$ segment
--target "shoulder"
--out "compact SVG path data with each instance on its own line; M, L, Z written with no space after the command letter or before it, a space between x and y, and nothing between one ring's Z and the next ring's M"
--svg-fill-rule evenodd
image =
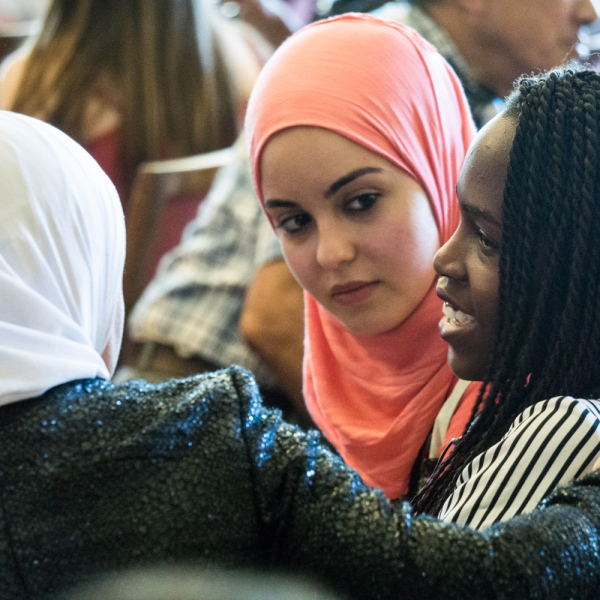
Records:
M38 399L17 418L11 430L11 438L17 438L21 453L28 454L33 462L43 461L43 454L54 456L57 462L72 462L82 465L90 462L124 460L142 456L149 460L164 458L171 459L185 457L190 460L207 451L217 453L224 444L231 450L235 446L244 455L244 441L240 433L248 415L261 409L260 397L253 375L238 367L231 367L224 370L154 385L138 379L117 386L101 380L72 382L55 388ZM40 423L44 434L40 438Z
M572 464L586 463L589 458L587 452L592 444L593 451L597 453L596 446L600 441L600 402L596 400L577 399L567 396L562 396L539 402L526 409L514 420L507 433L498 445L499 456L514 454L515 449L522 449L522 454L513 460L527 464L537 462L538 466L543 463L552 464L562 456L568 456ZM583 473L575 472L572 477L578 477Z
M232 366L226 369L198 375L183 379L175 379L159 384L150 384L139 379L107 388L107 395L113 404L120 399L133 413L143 415L144 421L154 425L180 423L181 427L191 432L196 428L206 429L207 420L218 421L222 424L228 421L235 427L239 427L239 421L260 404L260 395L253 375L240 367Z
M592 469L600 453L600 402L593 400L584 400L567 397L558 397L533 404L516 417L506 434L499 442L477 457L463 469L454 491L445 504L440 516L444 519L477 528L482 528L524 512L529 512L558 485L578 478Z
M516 417L504 438L505 440L525 433L552 438L558 434L562 437L575 435L579 429L591 432L600 437L599 421L600 417L600 401L596 400L575 399L569 396L562 396L538 402L529 407Z

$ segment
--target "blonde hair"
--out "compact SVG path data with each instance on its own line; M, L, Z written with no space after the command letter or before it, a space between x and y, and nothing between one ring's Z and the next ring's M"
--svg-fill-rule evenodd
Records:
M94 102L114 107L120 116L123 138L125 167L131 173L141 161L189 155L222 148L233 142L241 125L242 99L226 54L225 39L217 27L216 18L206 0L53 0L41 32L29 55L10 110L32 115L57 126L79 142L85 142L85 125Z

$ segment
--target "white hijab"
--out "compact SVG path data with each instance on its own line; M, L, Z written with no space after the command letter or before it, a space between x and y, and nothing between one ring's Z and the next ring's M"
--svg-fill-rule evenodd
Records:
M125 253L125 233L122 209L113 185L98 165L78 144L56 129L35 119L0 110L0 405L40 395L58 384L82 378L100 377L108 379L113 373L120 348L123 325L122 277Z

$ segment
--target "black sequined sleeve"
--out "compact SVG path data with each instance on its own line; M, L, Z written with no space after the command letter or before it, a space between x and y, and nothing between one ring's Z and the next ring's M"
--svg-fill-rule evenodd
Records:
M265 535L270 538L271 562L277 566L319 574L337 589L343 588L354 598L368 599L437 598L447 600L473 598L600 598L600 569L598 525L600 521L600 476L593 474L582 481L555 493L543 506L530 514L480 532L414 515L408 503L394 508L380 492L367 487L353 470L321 445L315 432L307 434L281 421L279 414L263 409L251 380L242 374L232 373L243 404L242 426L252 467L256 503Z

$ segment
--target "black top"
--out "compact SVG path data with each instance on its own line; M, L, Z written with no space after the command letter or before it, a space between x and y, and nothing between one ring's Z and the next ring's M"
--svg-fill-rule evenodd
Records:
M593 475L555 495L543 509L480 533L412 515L408 503L394 509L381 493L366 487L355 472L319 444L318 433L306 434L282 421L278 412L262 408L252 376L234 366L228 370L153 386L137 380L117 387L100 380L66 383L40 397L1 408L0 489L0 599L51 598L56 591L99 571L165 561L193 563L211 561L235 566L258 565L310 572L361 600L415 598L591 598L600 596L600 540L596 528L600 521L600 476Z

